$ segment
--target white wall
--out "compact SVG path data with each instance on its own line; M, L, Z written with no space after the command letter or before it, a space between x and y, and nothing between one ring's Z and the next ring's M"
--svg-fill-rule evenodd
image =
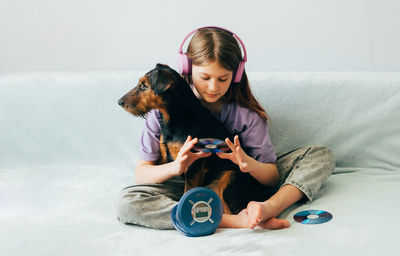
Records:
M207 25L218 25L234 31L242 38L247 47L249 58L246 68L250 71L400 71L400 1L394 0L264 0L260 1L224 0L200 0L196 1L180 0L163 1L159 0L22 0L0 0L0 72L11 71L44 70L99 70L150 69L159 61L176 67L176 58L179 45L186 34L196 27Z

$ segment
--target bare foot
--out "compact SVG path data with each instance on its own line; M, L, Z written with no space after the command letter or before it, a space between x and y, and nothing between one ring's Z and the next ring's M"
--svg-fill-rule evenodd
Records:
M284 219L271 218L256 225L252 224L253 223L248 213L248 209L244 208L246 209L241 210L237 215L228 214L224 214L220 224L219 227L222 228L250 228L252 229L256 227L258 228L267 229L281 229L286 228L290 225L288 221Z
M245 208L241 210L238 214L239 215L248 215L247 209Z
M257 225L257 227L260 227L264 229L284 229L289 227L290 225L289 221L288 221L285 219L283 219L271 218Z
M248 205L246 210L249 217L248 222L249 227L253 229L257 226L262 228L271 229L277 229L286 228L290 225L288 221L283 219L278 219L274 217L274 212L273 205L268 201L263 202L259 202L251 201Z
M272 217L271 209L265 205L268 202L258 202L252 201L248 203L247 208L247 212L249 216L249 222L250 228L253 228L262 222Z

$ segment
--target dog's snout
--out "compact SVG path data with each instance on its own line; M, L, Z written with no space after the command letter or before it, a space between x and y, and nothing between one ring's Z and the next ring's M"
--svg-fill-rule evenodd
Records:
M122 99L119 99L118 103L122 108L125 104L125 102L123 98L121 98Z

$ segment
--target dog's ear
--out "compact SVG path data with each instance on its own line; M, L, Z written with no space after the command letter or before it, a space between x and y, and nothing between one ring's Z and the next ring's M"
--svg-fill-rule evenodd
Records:
M155 69L152 73L149 78L149 82L152 84L154 92L156 95L164 93L172 89L177 82L178 81L174 73L169 69Z
M168 65L164 64L157 63L155 68L157 69L160 68L170 68Z

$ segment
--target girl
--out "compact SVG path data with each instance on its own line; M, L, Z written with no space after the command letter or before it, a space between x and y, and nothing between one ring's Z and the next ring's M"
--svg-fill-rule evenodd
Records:
M199 100L232 134L236 134L233 142L226 138L226 142L232 152L216 154L221 158L228 159L239 166L241 172L249 172L259 183L275 188L276 194L262 202L251 201L238 215L224 214L219 227L246 228L258 227L272 229L287 228L289 224L288 220L275 218L288 207L302 199L313 200L321 185L334 170L335 164L332 151L325 147L306 147L276 156L268 134L267 120L268 116L252 94L244 67L247 56L243 43L233 32L217 27L203 27L190 33L185 40L196 31L188 46L187 53L182 54L182 42L180 50L181 57L187 58L181 71ZM153 110L148 113L142 136L142 145L137 166L135 170L135 180L137 185L123 189L118 203L118 221L159 229L172 229L171 212L183 194L184 182L180 175L186 171L194 161L211 155L203 152L193 153L190 150L198 140L189 136L173 162L157 165L160 154L159 142L160 134L159 110ZM238 40L242 46L244 54L242 58ZM241 148L246 147L246 152Z

